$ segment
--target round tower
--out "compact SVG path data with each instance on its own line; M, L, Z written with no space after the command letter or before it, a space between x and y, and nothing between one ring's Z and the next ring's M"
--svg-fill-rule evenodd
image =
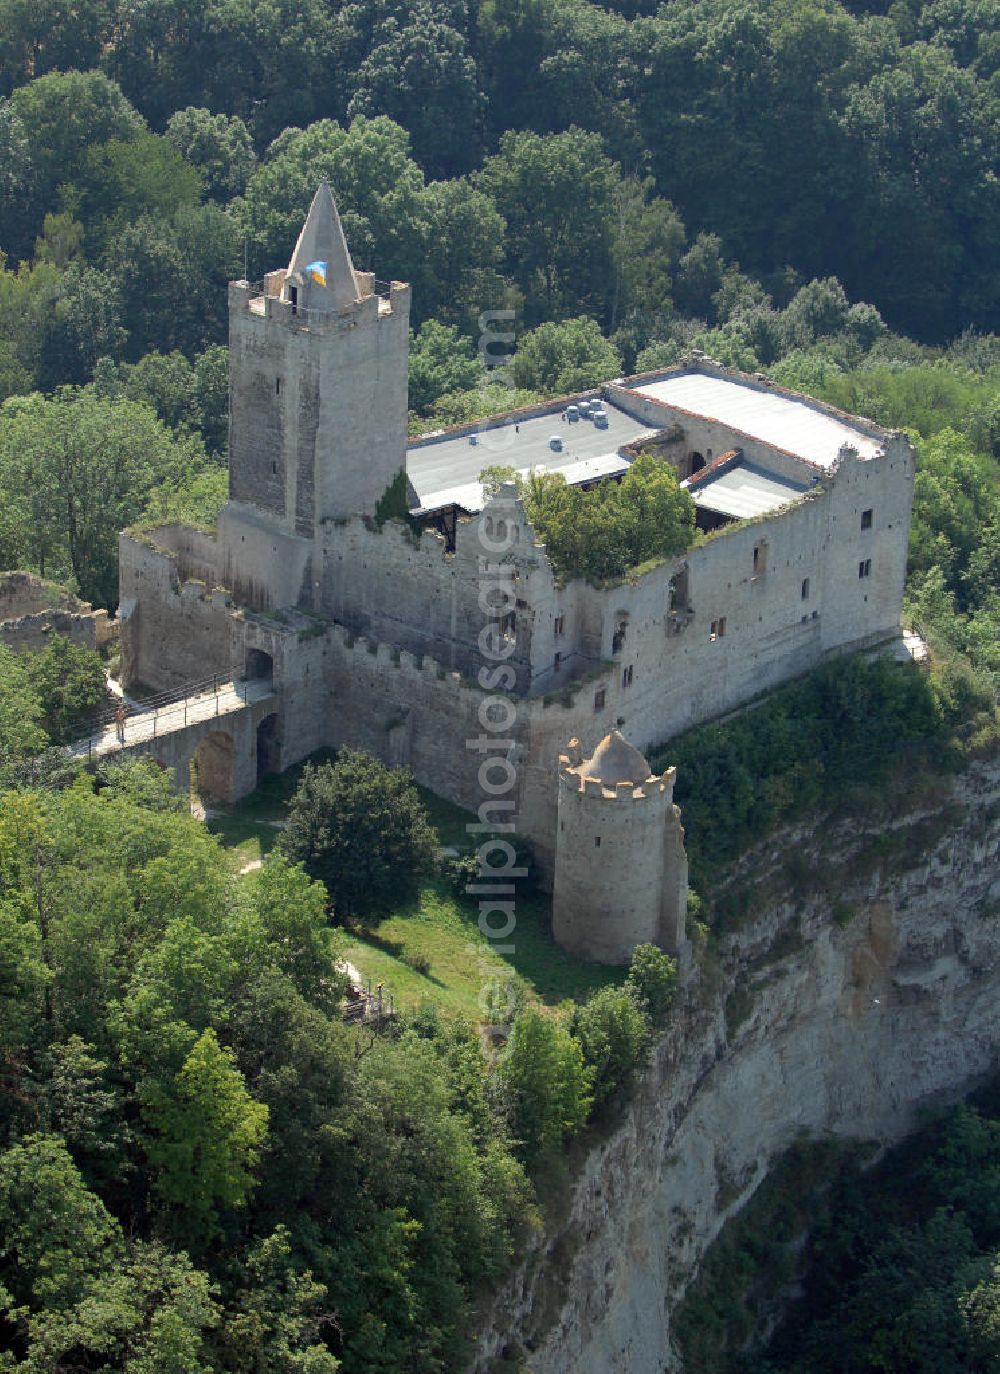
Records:
M646 758L615 730L603 739L591 757L585 760L575 739L560 759L555 867L553 893L553 933L557 942L572 955L612 965L627 965L637 944L653 943L675 954L683 943L687 896L687 867L679 809L673 804L674 768L653 776Z

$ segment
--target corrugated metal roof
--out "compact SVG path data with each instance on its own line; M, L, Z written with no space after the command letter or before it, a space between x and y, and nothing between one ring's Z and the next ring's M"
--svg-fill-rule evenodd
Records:
M775 510L804 493L808 488L771 475L745 463L738 463L725 469L717 476L692 486L690 493L696 505L709 511L737 519L755 517Z
M735 380L698 373L683 373L639 384L633 388L637 393L723 423L741 432L826 468L833 466L842 445L849 444L863 458L873 458L882 448L881 441L869 436L845 421L812 408L804 402L779 392L761 391Z
M533 468L563 473L570 485L625 472L629 463L620 456L620 448L657 432L611 404L604 404L608 425L599 429L591 420L563 421L560 407L526 418L514 415L508 423L492 427L469 425L457 431L416 441L407 451L406 472L418 498L418 511L429 513L455 505L473 513L483 507L483 494L477 477L485 467L508 466L526 476ZM549 448L549 439L558 435L562 441L562 451Z

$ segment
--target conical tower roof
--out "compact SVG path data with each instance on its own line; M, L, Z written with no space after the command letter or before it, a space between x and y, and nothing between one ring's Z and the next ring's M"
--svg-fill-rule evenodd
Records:
M315 194L288 267L288 279L296 275L309 285L309 308L323 308L323 299L328 298L330 308L340 309L353 304L359 297L358 285L340 218L329 182L324 180ZM325 287L307 270L316 264L325 264Z
M651 775L651 770L648 762L640 751L626 741L616 728L602 740L591 758L582 762L576 770L582 777L598 780L607 788L614 788L621 782L627 781L638 787L648 780Z

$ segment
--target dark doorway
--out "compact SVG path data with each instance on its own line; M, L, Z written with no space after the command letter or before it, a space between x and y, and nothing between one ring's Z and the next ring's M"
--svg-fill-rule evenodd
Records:
M251 649L247 651L246 664L246 677L251 680L269 683L273 681L273 660L270 654L258 649Z
M690 475L692 476L703 469L706 466L704 457L698 452L692 452L690 459Z
M265 717L257 726L257 776L259 780L268 775L280 771L280 741L278 733L278 717L275 712Z

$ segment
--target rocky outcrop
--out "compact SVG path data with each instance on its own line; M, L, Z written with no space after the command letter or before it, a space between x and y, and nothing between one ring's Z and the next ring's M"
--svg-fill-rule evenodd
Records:
M661 1040L640 1089L614 1128L581 1160L564 1223L550 1228L497 1300L471 1368L482 1374L496 1355L522 1355L533 1374L656 1374L681 1367L671 1340L671 1314L708 1246L758 1187L775 1156L802 1137L845 1137L888 1143L908 1132L922 1109L958 1098L995 1065L1000 1021L1000 765L979 763L895 819L866 829L855 821L825 827L822 834L789 830L747 857L727 880L726 905L740 922L715 953L706 951L692 961L671 1026Z

